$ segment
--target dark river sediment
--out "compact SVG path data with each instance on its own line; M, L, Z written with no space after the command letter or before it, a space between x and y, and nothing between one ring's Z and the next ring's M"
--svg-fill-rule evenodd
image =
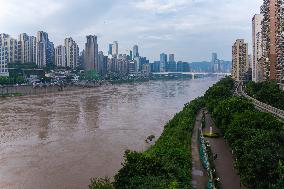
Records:
M172 118L174 114L181 110L184 104L197 97L203 95L208 88L218 81L216 77L194 80L158 81L140 83L105 86L91 89L38 96L21 97L4 99L0 99L0 189L86 189L91 177L98 177L113 176L121 166L124 151L128 149L140 151L147 149L145 138L152 134L158 137L162 132L164 124Z

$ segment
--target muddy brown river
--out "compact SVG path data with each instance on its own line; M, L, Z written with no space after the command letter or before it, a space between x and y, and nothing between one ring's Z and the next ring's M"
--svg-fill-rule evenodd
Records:
M112 176L120 169L125 149L142 151L148 148L144 138L152 134L158 137L162 132L164 124L170 120L186 103L195 98L204 94L206 90L216 82L218 78L208 78L195 80L153 81L141 83L113 85L90 89L37 96L10 98L0 100L0 189L87 189L91 177L99 177Z

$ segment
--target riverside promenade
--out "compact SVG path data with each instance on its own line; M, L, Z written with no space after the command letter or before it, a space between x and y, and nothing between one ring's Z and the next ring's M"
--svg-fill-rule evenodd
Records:
M223 137L219 137L221 138L206 138L210 144L213 154L217 154L217 159L214 161L217 173L219 178L220 178L221 186L222 189L244 189L246 188L241 186L240 177L238 174L238 172L234 167L234 159L229 146ZM220 131L215 125L209 113L206 110L205 117L206 126L205 128L205 132L210 132L210 127L212 127L214 133L221 133Z

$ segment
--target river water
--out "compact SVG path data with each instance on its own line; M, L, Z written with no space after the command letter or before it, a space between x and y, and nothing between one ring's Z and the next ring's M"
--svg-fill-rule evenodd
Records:
M124 151L128 149L142 151L148 147L144 140L153 133L157 138L161 134L164 124L170 120L177 112L181 110L184 104L197 97L203 95L206 90L216 82L218 78L208 78L195 80L153 81L141 83L113 85L90 89L37 96L10 98L0 100L0 189L86 189L91 177L98 177L113 176L121 167Z

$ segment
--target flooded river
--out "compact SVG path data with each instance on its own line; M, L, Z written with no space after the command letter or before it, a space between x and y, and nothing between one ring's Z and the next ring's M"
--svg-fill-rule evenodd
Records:
M113 176L121 166L124 151L128 149L140 151L147 149L145 138L152 134L158 137L162 132L164 124L170 120L177 112L181 110L184 104L197 97L203 95L206 90L217 81L217 77L197 80L153 81L143 83L125 84L115 85L77 91L26 97L0 99L0 189L86 189L91 177L98 177Z

